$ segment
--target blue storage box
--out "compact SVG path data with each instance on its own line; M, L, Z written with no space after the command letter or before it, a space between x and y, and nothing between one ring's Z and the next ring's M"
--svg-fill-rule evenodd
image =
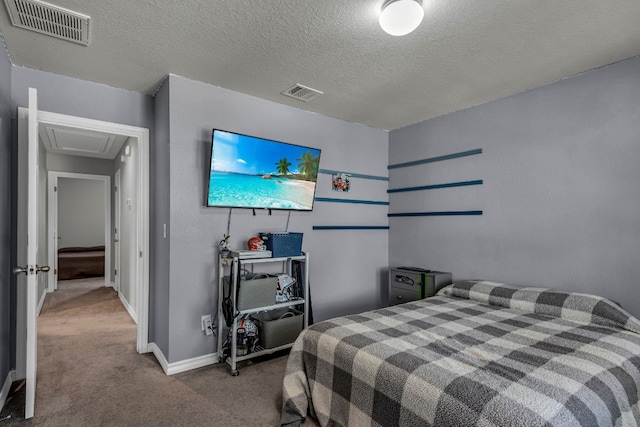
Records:
M291 232L279 232L277 233L259 233L260 238L265 242L267 249L271 251L274 258L281 257L299 256L302 255L302 241L303 233Z

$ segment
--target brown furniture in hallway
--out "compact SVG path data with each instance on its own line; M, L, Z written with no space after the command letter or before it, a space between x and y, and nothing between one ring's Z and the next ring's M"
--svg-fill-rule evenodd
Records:
M76 247L60 248L58 251L58 280L66 280L83 278L104 276L105 266L105 246L95 246L93 247Z

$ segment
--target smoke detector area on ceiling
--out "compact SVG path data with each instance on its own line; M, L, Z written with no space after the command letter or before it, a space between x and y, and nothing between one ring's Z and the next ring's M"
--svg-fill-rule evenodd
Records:
M283 95L306 102L311 100L318 96L323 94L323 92L311 88L300 84L296 84L290 88L280 93Z
M80 44L85 46L89 44L89 31L90 17L79 13L75 12L38 0L4 0L13 25L22 28L68 41Z

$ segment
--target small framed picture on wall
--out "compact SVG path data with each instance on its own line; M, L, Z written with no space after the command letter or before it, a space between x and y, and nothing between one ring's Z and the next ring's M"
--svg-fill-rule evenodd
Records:
M351 188L351 174L343 173L332 173L332 190L342 192L349 192Z

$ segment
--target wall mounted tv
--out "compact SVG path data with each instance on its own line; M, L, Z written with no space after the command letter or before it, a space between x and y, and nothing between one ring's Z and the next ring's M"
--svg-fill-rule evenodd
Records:
M282 142L274 141L221 130L213 129L209 181L206 206L215 207L230 207L260 209L276 209L310 211L313 207L321 150Z

